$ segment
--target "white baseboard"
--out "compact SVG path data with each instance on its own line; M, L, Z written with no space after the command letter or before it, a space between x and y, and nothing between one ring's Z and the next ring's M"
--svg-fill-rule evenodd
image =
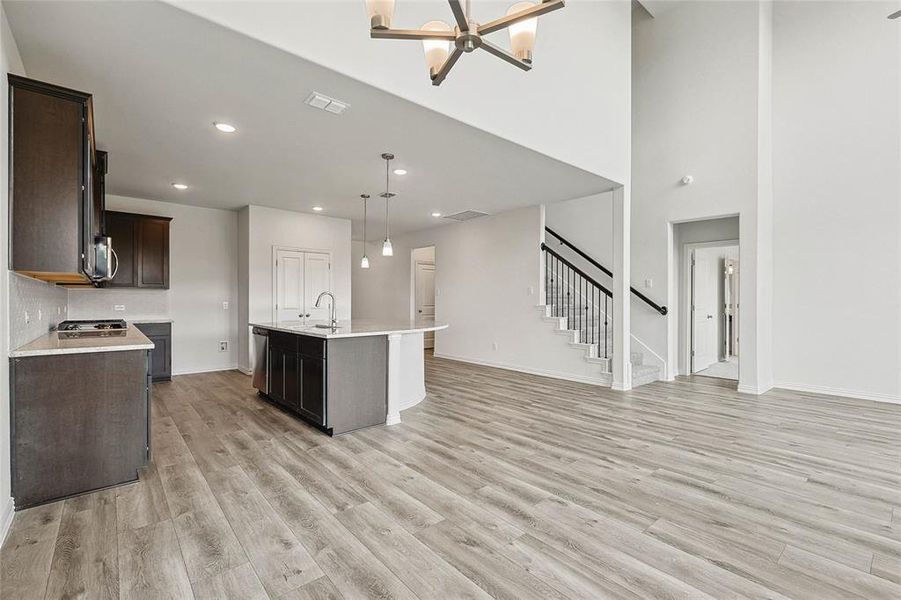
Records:
M240 370L235 364L230 366L224 367L204 368L192 370L187 370L173 371L172 375L175 376L216 372L226 371L233 370Z
M12 497L9 497L0 511L0 547L5 540L10 528L14 515L14 501Z
M251 376L253 375L253 371L252 369L239 366L237 366L236 369L246 375Z
M869 392L824 386L819 386L788 382L778 382L775 387L789 390L821 394L826 395L835 396L897 404L901 404L901 397L889 394Z
M761 395L771 390L774 386L764 386L746 385L739 384L737 387L737 392L754 395Z
M515 365L504 363L475 360L451 355L435 353L434 357L472 364L503 369L518 372L564 380L606 387L610 387L610 382L608 381L553 371L525 368Z
M629 391L633 388L629 384L628 386L618 382L614 382L615 383L612 383L611 388L615 391Z

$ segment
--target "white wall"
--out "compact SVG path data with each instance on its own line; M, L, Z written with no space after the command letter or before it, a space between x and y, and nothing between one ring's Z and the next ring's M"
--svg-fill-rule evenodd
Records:
M633 78L632 283L650 278L662 284L658 293L649 294L666 304L671 312L667 320L650 311L633 310L632 332L658 353L668 354L669 377L675 371L678 330L673 311L678 309L676 278L678 274L671 223L739 214L741 230L742 296L741 351L743 361L740 386L747 391L765 391L772 384L766 357L757 357L758 337L763 345L772 320L754 318L758 311L766 312L765 292L772 274L766 264L766 220L759 215L763 186L759 126L761 35L765 35L759 2L740 2L684 2L669 8L654 18L638 16L633 28ZM680 179L689 173L695 177L693 185L681 186Z
M4 366L0 371L0 544L4 538L12 518L13 505L11 495L10 442L9 369ZM0 229L3 233L4 240L8 239L9 176L8 167L8 94L4 91L0 96L0 176ZM0 243L0 356L6 357L10 348L9 315L9 303L10 273L7 268L9 258L8 251L8 243ZM9 72L24 74L24 69L15 41L9 28L5 12L0 3L0 74L4 83Z
M274 246L330 252L332 261L332 291L336 299L336 315L339 320L350 319L351 313L351 224L349 220L294 212L252 205L247 208L247 262L248 266L247 301L247 321L239 322L239 333L242 338L241 348L249 348L248 322L269 322L273 320L273 250ZM246 370L251 366L249 351L241 354L240 367ZM242 226L245 220L242 213Z
M610 192L567 201L546 204L546 226L560 234L607 268L612 268L613 256L613 194ZM556 249L558 242L553 236L548 235L546 243Z
M116 196L107 196L107 209L127 212L172 217L170 228L170 286L168 290L121 289L69 289L69 318L123 318L127 319L172 318L172 370L176 374L236 368L238 354L237 339L238 308L236 304L238 293L237 212ZM229 351L219 352L219 341L229 341ZM114 305L125 305L125 312L114 311ZM228 311L223 308L223 302L229 302Z
M892 2L777 2L775 7L774 86L773 122L775 165L775 376L779 385L901 401L901 143L901 22L885 19L899 4Z
M543 321L539 309L541 207L531 207L393 238L394 257L381 257L379 241L371 241L367 246L372 268L365 270L358 268L363 242L354 242L353 281L354 290L353 311L355 318L375 318L405 321L410 318L411 305L410 282L413 249L433 245L435 249L436 279L436 321L449 324L449 329L436 332L435 353L440 356L563 377L586 379L587 364L565 350L566 344L546 343L555 335L549 324Z
M527 74L480 50L462 58L439 89L429 82L420 42L369 39L369 22L362 0L287 2L247 2L170 0L170 3L225 26L486 131L621 183L628 180L630 41L631 0L569 1L562 10L540 17L533 69ZM417 28L434 19L453 20L446 2L406 2L397 2L394 27ZM512 1L478 0L472 3L474 20L484 23L504 15ZM490 35L490 39L507 48L509 37L506 31Z

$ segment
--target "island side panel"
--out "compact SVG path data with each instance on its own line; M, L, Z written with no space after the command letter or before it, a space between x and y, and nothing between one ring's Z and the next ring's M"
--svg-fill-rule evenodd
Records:
M148 448L147 350L134 350L12 358L13 493L17 510L23 508L137 479L137 469L146 464Z
M384 424L387 412L387 378L388 364L386 336L356 337L329 339L327 346L327 402L328 426L337 434L371 426Z

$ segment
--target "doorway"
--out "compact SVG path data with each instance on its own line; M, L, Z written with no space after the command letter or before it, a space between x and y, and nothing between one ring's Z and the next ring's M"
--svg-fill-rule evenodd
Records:
M434 246L414 249L412 253L413 271L413 320L435 319L436 296L435 289L435 250ZM435 332L424 332L424 349L434 349L435 341Z
M690 299L688 307L689 337L689 373L732 380L738 380L739 368L738 343L739 339L738 322L740 306L738 294L739 286L739 247L736 241L726 242L712 242L686 245L686 257L690 261L688 266Z
M273 317L276 322L304 320L328 320L330 307L327 302L322 302L319 308L315 308L315 301L321 292L331 291L331 255L327 252L280 247L273 247Z

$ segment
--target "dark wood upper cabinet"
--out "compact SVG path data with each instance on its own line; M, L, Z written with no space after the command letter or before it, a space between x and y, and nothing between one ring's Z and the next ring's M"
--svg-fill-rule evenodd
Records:
M170 219L166 218L145 217L138 220L137 228L138 238L138 287L147 288L160 288L167 289L169 285L169 225Z
M103 236L106 232L105 221L105 180L108 170L108 152L98 150L96 153L96 159L93 171L92 202L93 231Z
M101 233L102 222L94 216L95 207L102 202L102 195L94 189L95 181L101 180L94 145L91 95L10 74L8 78L10 134L10 269L36 278L62 283L89 283L84 270L92 271L94 236Z
M136 252L137 237L135 230L137 221L132 214L107 211L105 215L105 232L111 239L112 247L116 254L118 265L114 278L106 283L106 287L137 287Z
M131 287L157 289L169 289L169 229L172 218L111 211L105 211L106 234L112 238L112 247L118 259L118 269L114 278L105 285L108 287Z

